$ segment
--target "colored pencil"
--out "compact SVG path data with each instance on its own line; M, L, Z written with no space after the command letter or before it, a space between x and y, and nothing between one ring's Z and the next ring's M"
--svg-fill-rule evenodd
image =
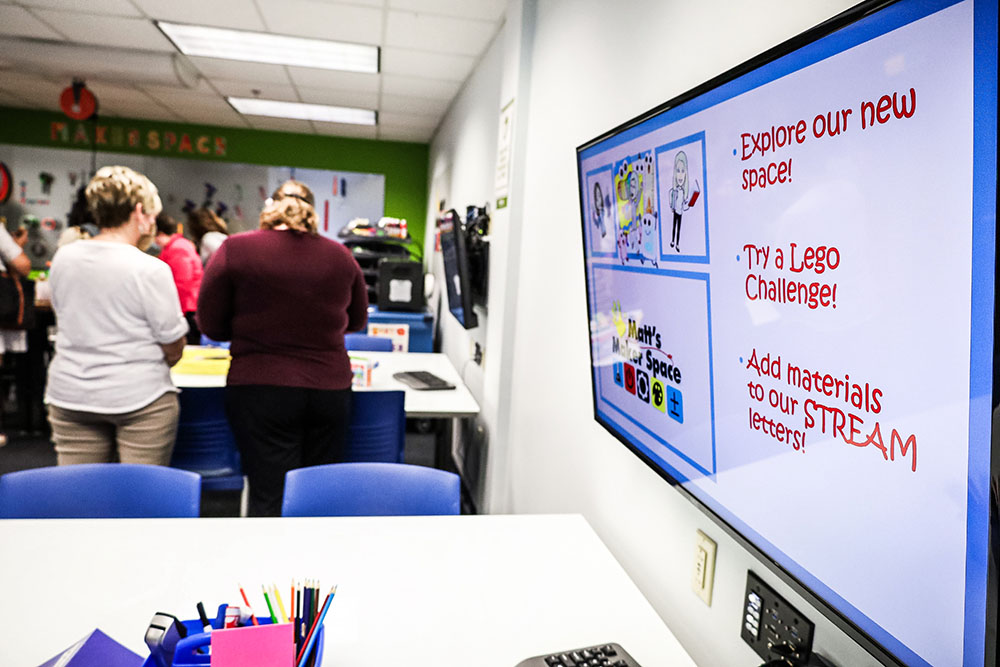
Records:
M318 628L322 625L338 586L334 585L326 597L323 604L322 609L313 622L308 635L305 645L298 655L297 662L297 667L303 667L310 656L310 652L315 642L318 632Z
M295 623L293 627L294 637L295 635L296 651L300 651L302 644L302 640L300 633L302 602L302 591L300 586L296 583L295 600L296 609L295 616Z
M281 614L282 622L285 623L289 622L289 618L286 611L281 597L277 586L272 583L272 593L277 603L279 610Z
M312 605L313 605L312 596L312 588L308 579L306 582L303 597L303 610L302 617L303 621L302 625L301 634L304 638L308 627L311 621Z
M246 604L251 615L251 620L253 625L260 625L257 619L253 613L252 607L242 586L240 584L239 589L243 599Z
M270 600L266 587L263 585L261 586L265 601L268 608L272 624L276 624L278 621L273 607Z

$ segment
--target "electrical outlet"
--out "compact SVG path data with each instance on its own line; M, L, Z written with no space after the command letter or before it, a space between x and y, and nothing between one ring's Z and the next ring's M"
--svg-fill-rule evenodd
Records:
M696 539L694 565L692 576L692 589L707 605L711 607L714 579L714 574L717 545L714 541L698 529Z

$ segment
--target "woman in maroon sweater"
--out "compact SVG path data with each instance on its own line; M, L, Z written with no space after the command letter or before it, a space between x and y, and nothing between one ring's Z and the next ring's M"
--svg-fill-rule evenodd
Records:
M250 484L250 516L280 516L285 473L294 468L337 462L341 456L349 424L352 374L343 334L363 329L367 320L367 291L360 267L345 246L317 235L317 217L312 205L300 197L288 197L271 202L261 213L261 229L231 236L216 252L205 271L198 301L197 321L202 332L214 340L231 340L232 362L227 379L226 410Z

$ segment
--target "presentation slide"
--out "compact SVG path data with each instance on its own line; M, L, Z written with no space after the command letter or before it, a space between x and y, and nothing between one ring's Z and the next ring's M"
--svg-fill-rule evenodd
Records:
M975 370L971 370L972 321L973 247L973 3L967 0L921 15L899 12L889 30L844 30L761 70L750 83L739 79L580 150L579 165L597 418L812 589L908 664L963 665L966 629L970 450L989 448L989 429L970 429L970 390Z

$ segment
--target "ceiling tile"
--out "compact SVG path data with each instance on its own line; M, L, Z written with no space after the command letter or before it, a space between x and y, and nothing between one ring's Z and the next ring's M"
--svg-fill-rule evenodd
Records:
M430 129L417 127L403 126L380 125L378 135L379 140L402 141L424 143L429 143L434 134L434 128Z
M131 100L117 100L113 102L101 104L100 111L103 117L109 116L164 121L178 121L182 119L170 110L152 99L145 97L137 97Z
M36 86L42 86L49 84L61 91L69 82L55 80L48 76L41 74L29 73L18 70L2 70L0 73L0 84L4 89L13 90L16 88L30 88Z
M37 10L36 14L55 29L63 33L72 41L118 48L175 52L175 48L149 20L140 19L116 17L52 10Z
M196 24L236 29L262 31L266 29L252 0L132 0L150 18L175 22Z
M213 85L223 97L228 96L297 102L301 101L296 90L292 85L250 83L218 80L213 80Z
M244 116L254 129L282 131L287 132L292 132L304 134L314 134L314 130L310 121L306 120L281 118L262 116Z
M191 123L246 128L250 126L246 118L234 110L224 102L222 106L217 107L208 105L202 106L187 106L176 109L183 119Z
M87 87L91 90L101 104L112 102L128 102L135 99L142 99L152 103L154 101L141 89L131 86L125 86L111 82L91 79L87 81Z
M134 17L140 17L141 14L129 0L87 0L83 2L79 0L20 0L20 4L33 7L48 9L72 10L86 13Z
M382 50L381 58L382 72L386 74L416 76L460 82L464 81L472 70L476 62L476 58L472 56L452 54L444 54L396 48L392 47L387 47Z
M5 72L2 78L4 90L30 103L34 107L52 110L59 110L59 97L65 85L24 75L13 75Z
M403 126L435 130L440 121L440 116L429 116L409 114L394 112L380 112L378 118L380 125L395 126Z
M504 16L506 4L506 0L478 0L462 2L456 2L452 0L388 0L389 8L394 9L402 9L414 12L456 17L478 19L499 22Z
M293 83L297 86L320 88L326 87L341 90L359 92L379 92L379 74L347 72L310 68L296 67L287 67Z
M323 104L359 108L374 109L378 108L378 94L374 92L348 91L337 90L326 88L316 88L299 86L298 90L303 102L314 104Z
M499 28L499 24L483 21L424 15L405 11L390 10L388 14L385 46L477 56L485 50Z
M408 96L382 95L380 107L380 111L398 112L407 113L415 115L442 116L450 104L450 100L421 98Z
M312 0L258 0L258 5L269 29L275 33L366 44L380 44L382 31L382 11L374 8Z
M0 105L4 106L21 108L22 107L33 107L32 103L3 89L0 89Z
M290 80L284 66L280 65L252 63L205 57L189 57L189 59L204 76L211 80L217 79L230 81L289 84Z
M375 139L377 136L377 127L350 124L332 123L313 121L313 125L317 134L355 138Z
M54 31L24 8L11 5L0 5L0 34L49 39L63 39L63 36Z
M449 100L453 98L461 86L461 82L448 81L390 74L383 74L382 94L399 95L405 95L415 97L423 97L433 99Z
M216 92L206 85L204 89L187 90L183 89L171 89L163 87L147 87L146 92L161 103L174 109L179 113L183 114L185 109L189 107L209 109L229 109L228 103L219 96Z
M143 85L142 89L155 97L164 96L171 96L176 94L187 95L198 93L206 95L216 95L215 91L205 78L200 78L195 86L190 88L184 87L180 85L173 86L163 85Z
M369 7L382 8L386 6L386 0L349 0L350 4L360 5L364 5Z

